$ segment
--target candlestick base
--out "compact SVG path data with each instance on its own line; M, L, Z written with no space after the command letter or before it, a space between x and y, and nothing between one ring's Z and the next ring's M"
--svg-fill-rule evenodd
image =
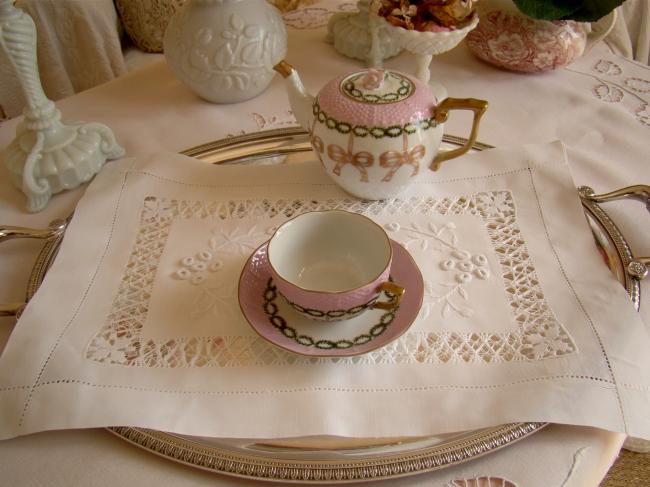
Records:
M41 83L36 60L37 33L33 20L24 12L14 6L12 0L0 0L0 48L4 50L12 64L24 92L27 103L23 121L18 125L15 138L5 150L4 161L9 170L12 183L27 195L27 210L32 213L44 209L52 195L61 191L74 188L91 179L101 168L106 160L123 156L125 151L118 145L112 132L107 126L99 123L82 123L66 125L61 122L61 114L53 102L46 97Z
M27 212L37 212L44 209L52 195L62 191L74 188L90 180L102 167L107 160L122 157L125 150L117 143L112 131L105 125L98 123L63 124L60 120L60 114L53 104L49 105L42 110L27 111L24 119L17 128L16 137L5 150L4 157L5 164L10 171L12 183L27 196Z

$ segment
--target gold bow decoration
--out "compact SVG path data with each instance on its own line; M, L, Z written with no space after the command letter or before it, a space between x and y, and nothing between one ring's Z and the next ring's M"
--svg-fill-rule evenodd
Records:
M353 153L353 143L354 133L349 134L347 151L338 145L334 144L328 145L327 150L328 157L336 163L333 169L333 173L340 177L341 170L345 165L350 164L360 172L361 176L361 182L368 182L368 174L367 169L373 165L374 161L374 157L371 153L364 151Z
M404 165L408 165L412 166L413 170L411 177L416 176L419 171L419 163L425 154L425 147L420 144L410 149L408 147L407 133L403 133L403 151L401 152L392 150L382 153L380 157L380 166L383 168L389 168L389 170L381 181L386 182L391 181L395 173Z

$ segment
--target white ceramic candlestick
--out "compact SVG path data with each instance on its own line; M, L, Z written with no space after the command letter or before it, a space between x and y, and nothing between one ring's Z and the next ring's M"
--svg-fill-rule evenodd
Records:
M4 151L4 161L11 174L12 183L27 195L27 211L36 212L44 209L52 194L76 187L92 178L101 168L107 159L117 158L124 155L124 149L118 145L112 132L107 126L97 123L82 123L67 125L61 122L61 114L52 101L47 98L43 90L38 71L36 53L36 30L33 20L23 11L13 6L12 0L0 0L0 44L7 54L16 72L27 102L24 112L24 120L18 125L15 138Z

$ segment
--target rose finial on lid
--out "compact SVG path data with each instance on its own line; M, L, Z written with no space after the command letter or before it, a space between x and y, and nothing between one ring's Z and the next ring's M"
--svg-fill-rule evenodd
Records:
M362 81L362 85L364 89L371 90L377 90L381 88L386 77L386 70L373 68L368 70L364 77Z

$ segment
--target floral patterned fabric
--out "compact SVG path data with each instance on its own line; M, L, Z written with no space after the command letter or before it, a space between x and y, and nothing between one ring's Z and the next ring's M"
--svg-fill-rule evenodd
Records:
M124 27L129 36L140 49L146 52L158 53L163 52L163 39L166 28L173 14L184 4L186 0L114 0Z

